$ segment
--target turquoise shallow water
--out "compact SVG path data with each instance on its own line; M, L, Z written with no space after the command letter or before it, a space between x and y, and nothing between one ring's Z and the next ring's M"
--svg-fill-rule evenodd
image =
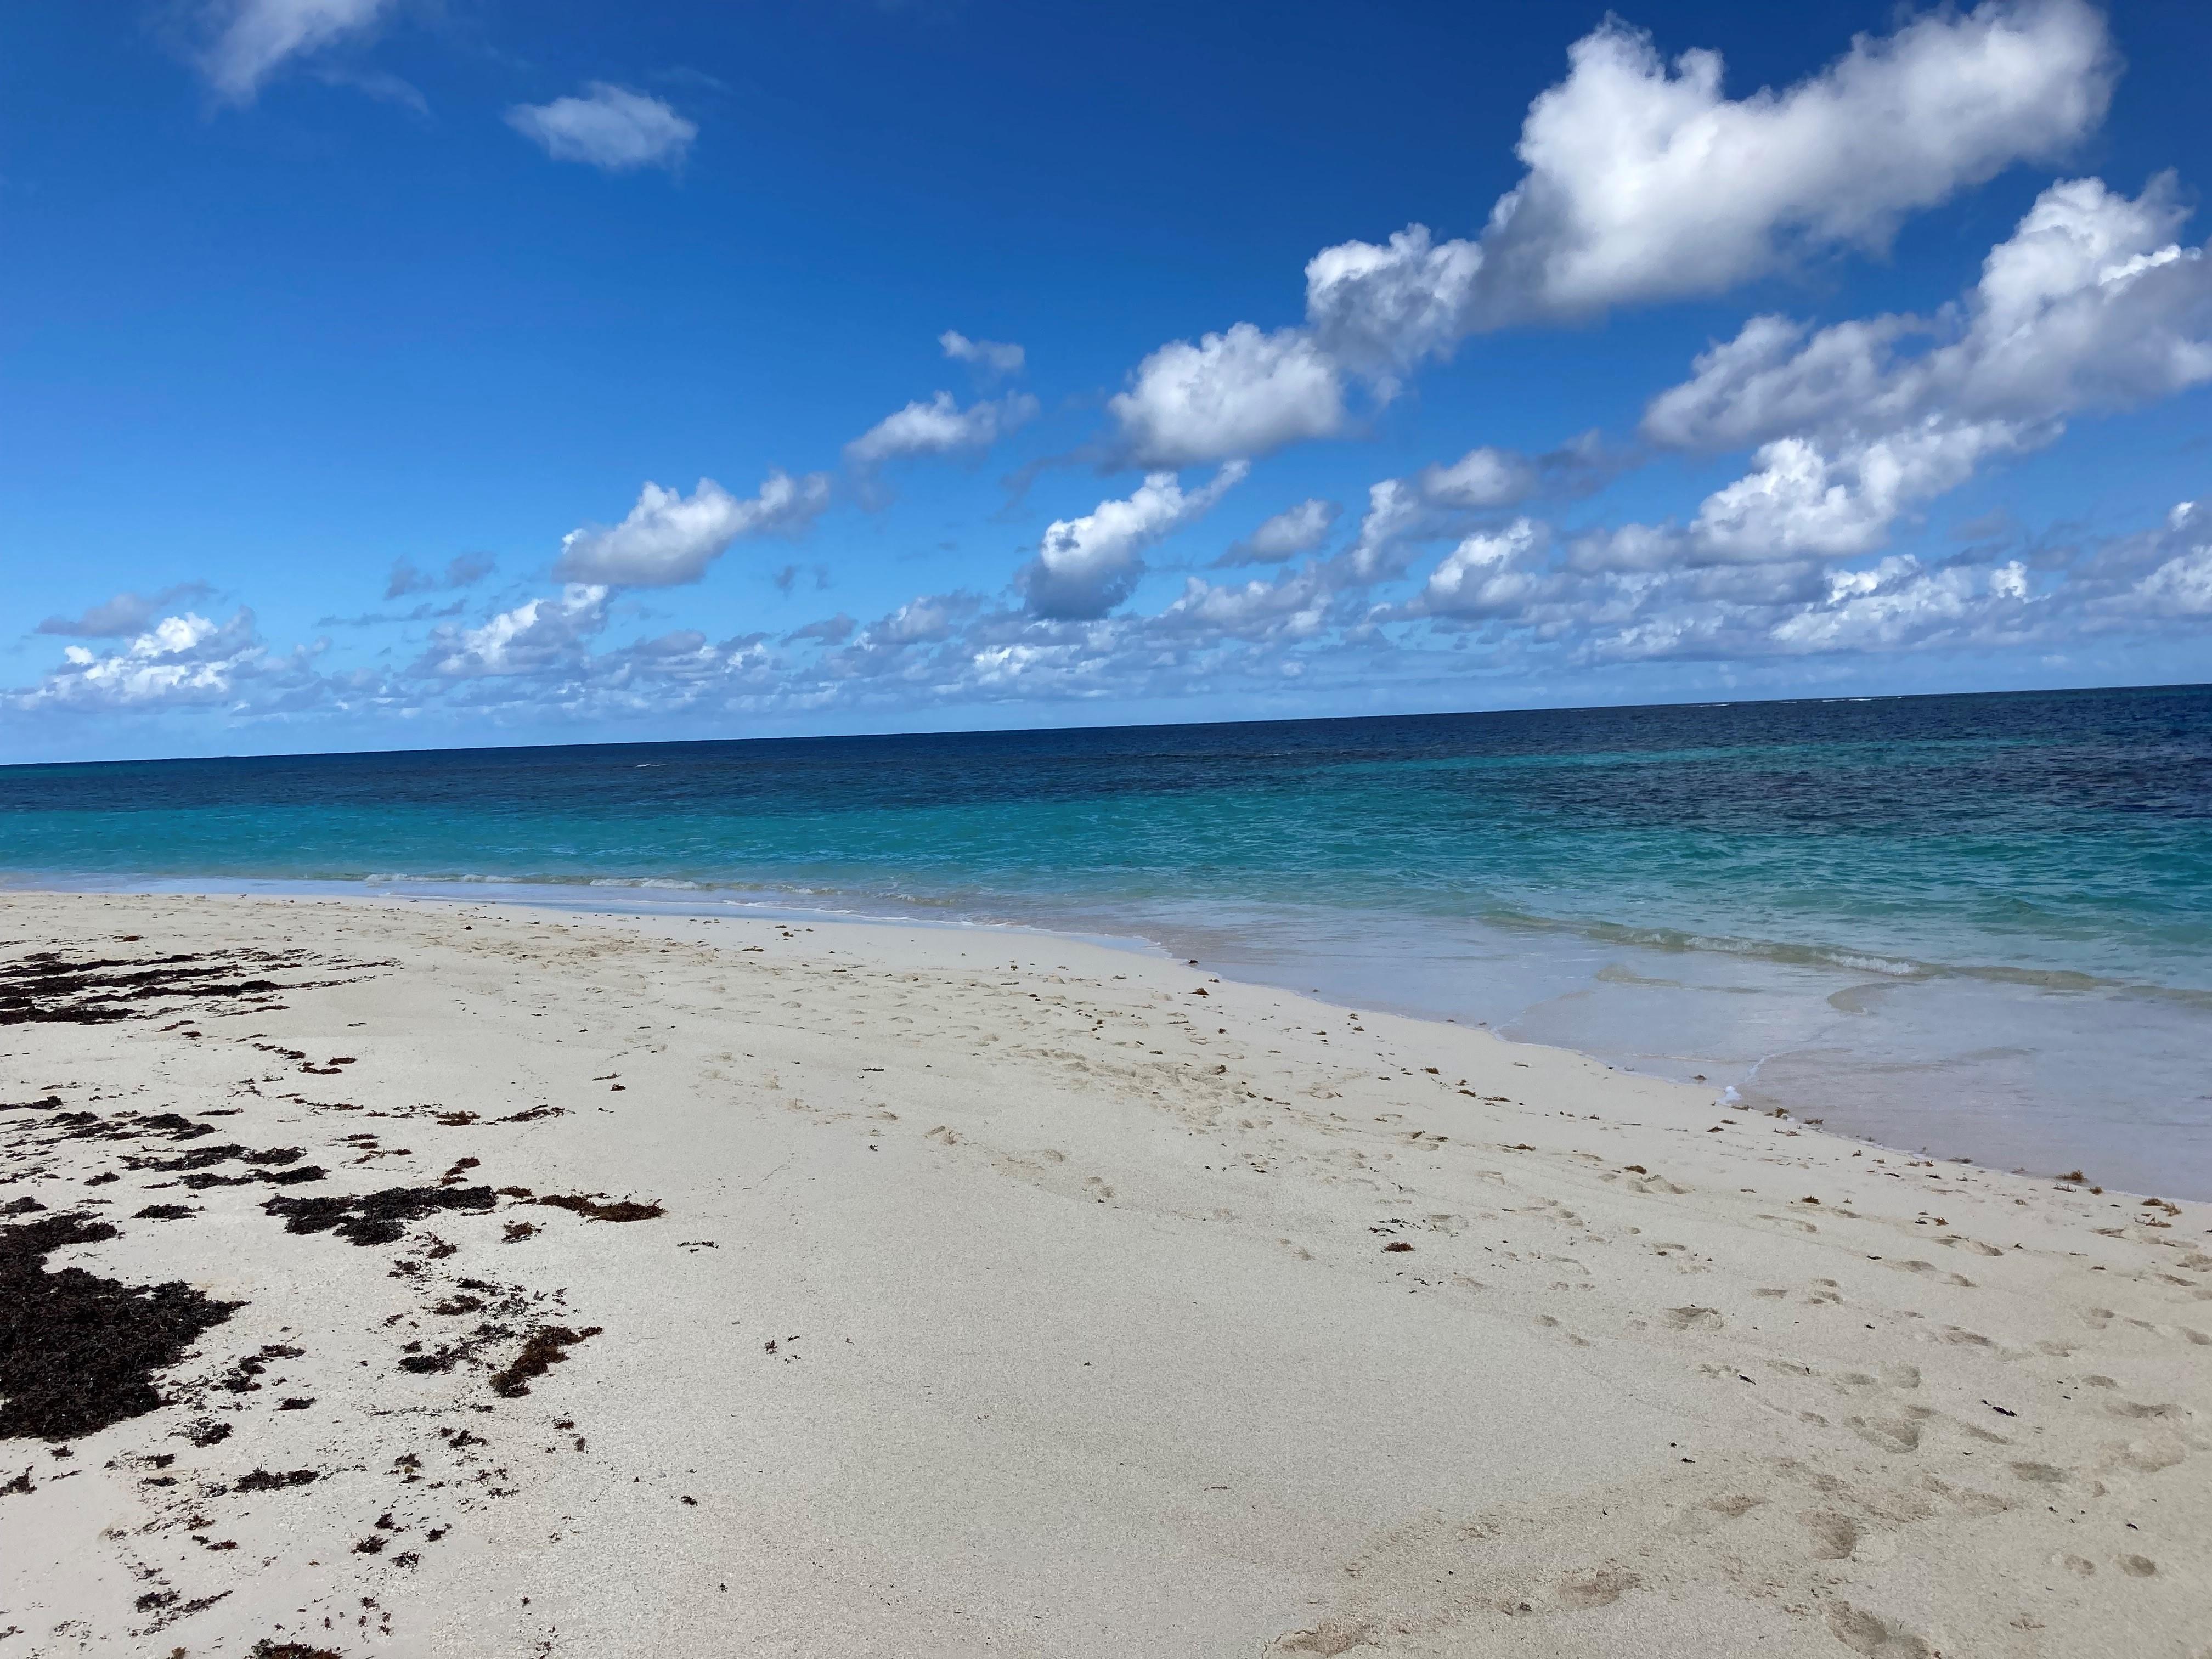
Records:
M709 908L742 902L1054 927L1145 938L1229 969L1358 1001L1463 1018L1724 1086L1895 1141L2049 1169L2098 1162L2113 1183L2212 1190L2212 1103L2198 1074L2212 1054L2212 688L2176 689L1032 732L250 759L0 769L0 872L18 884L326 884L416 891L494 885L549 900Z

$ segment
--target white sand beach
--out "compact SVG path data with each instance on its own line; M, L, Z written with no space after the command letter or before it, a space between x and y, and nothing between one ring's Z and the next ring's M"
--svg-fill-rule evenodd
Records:
M1355 1012L1049 934L763 921L644 921L453 904L10 893L0 905L8 1022L0 1033L0 1229L16 1240L0 1456L0 1655L921 1656L2212 1656L2212 1206L2158 1203L2071 1182L1923 1161L1484 1031ZM56 1441L43 1431L129 1407L116 1362L59 1377L38 1369L64 1317L133 1330L150 1303L96 1285L162 1285L193 1336L128 1414Z

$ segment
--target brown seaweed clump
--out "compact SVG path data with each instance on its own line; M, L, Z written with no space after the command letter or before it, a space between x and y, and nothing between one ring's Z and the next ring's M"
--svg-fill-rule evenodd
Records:
M538 1196L534 1201L540 1205L564 1208L593 1220L613 1222L629 1222L659 1218L666 1212L659 1204L628 1200L603 1201L580 1194Z
M74 1439L164 1405L155 1376L178 1363L204 1332L228 1319L243 1303L216 1302L182 1282L135 1287L76 1267L45 1272L45 1258L55 1249L117 1237L114 1225L70 1212L0 1230L0 1438Z
M332 1231L358 1246L386 1245L402 1237L409 1223L442 1210L487 1211L494 1207L496 1198L489 1187L448 1188L395 1188L368 1194L300 1197L274 1196L263 1202L264 1212L285 1218L286 1231L298 1235Z
M563 1327L543 1327L531 1333L514 1361L492 1378L493 1391L505 1397L518 1397L530 1393L529 1380L545 1374L554 1364L564 1363L568 1357L564 1350L601 1333L603 1328L593 1326L577 1331Z

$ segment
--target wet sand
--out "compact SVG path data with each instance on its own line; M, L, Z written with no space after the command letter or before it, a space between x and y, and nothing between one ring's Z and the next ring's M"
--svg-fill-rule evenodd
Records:
M1893 1153L1563 1051L1322 1003L1069 939L974 930L552 916L484 906L10 894L0 1015L0 1653L765 1655L2177 1655L2212 1654L2212 1495L2200 1457L2212 1398L2212 1209Z

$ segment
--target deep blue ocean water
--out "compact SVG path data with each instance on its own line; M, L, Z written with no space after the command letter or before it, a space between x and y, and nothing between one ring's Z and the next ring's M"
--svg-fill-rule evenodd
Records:
M1221 968L1365 1004L1460 1018L1741 1091L1890 1141L2050 1169L2106 1159L2112 1183L2212 1188L2212 687L971 734L470 750L0 768L0 876L18 884L362 886L423 893L491 884L546 900L712 908L738 902L1066 928L1146 939Z

